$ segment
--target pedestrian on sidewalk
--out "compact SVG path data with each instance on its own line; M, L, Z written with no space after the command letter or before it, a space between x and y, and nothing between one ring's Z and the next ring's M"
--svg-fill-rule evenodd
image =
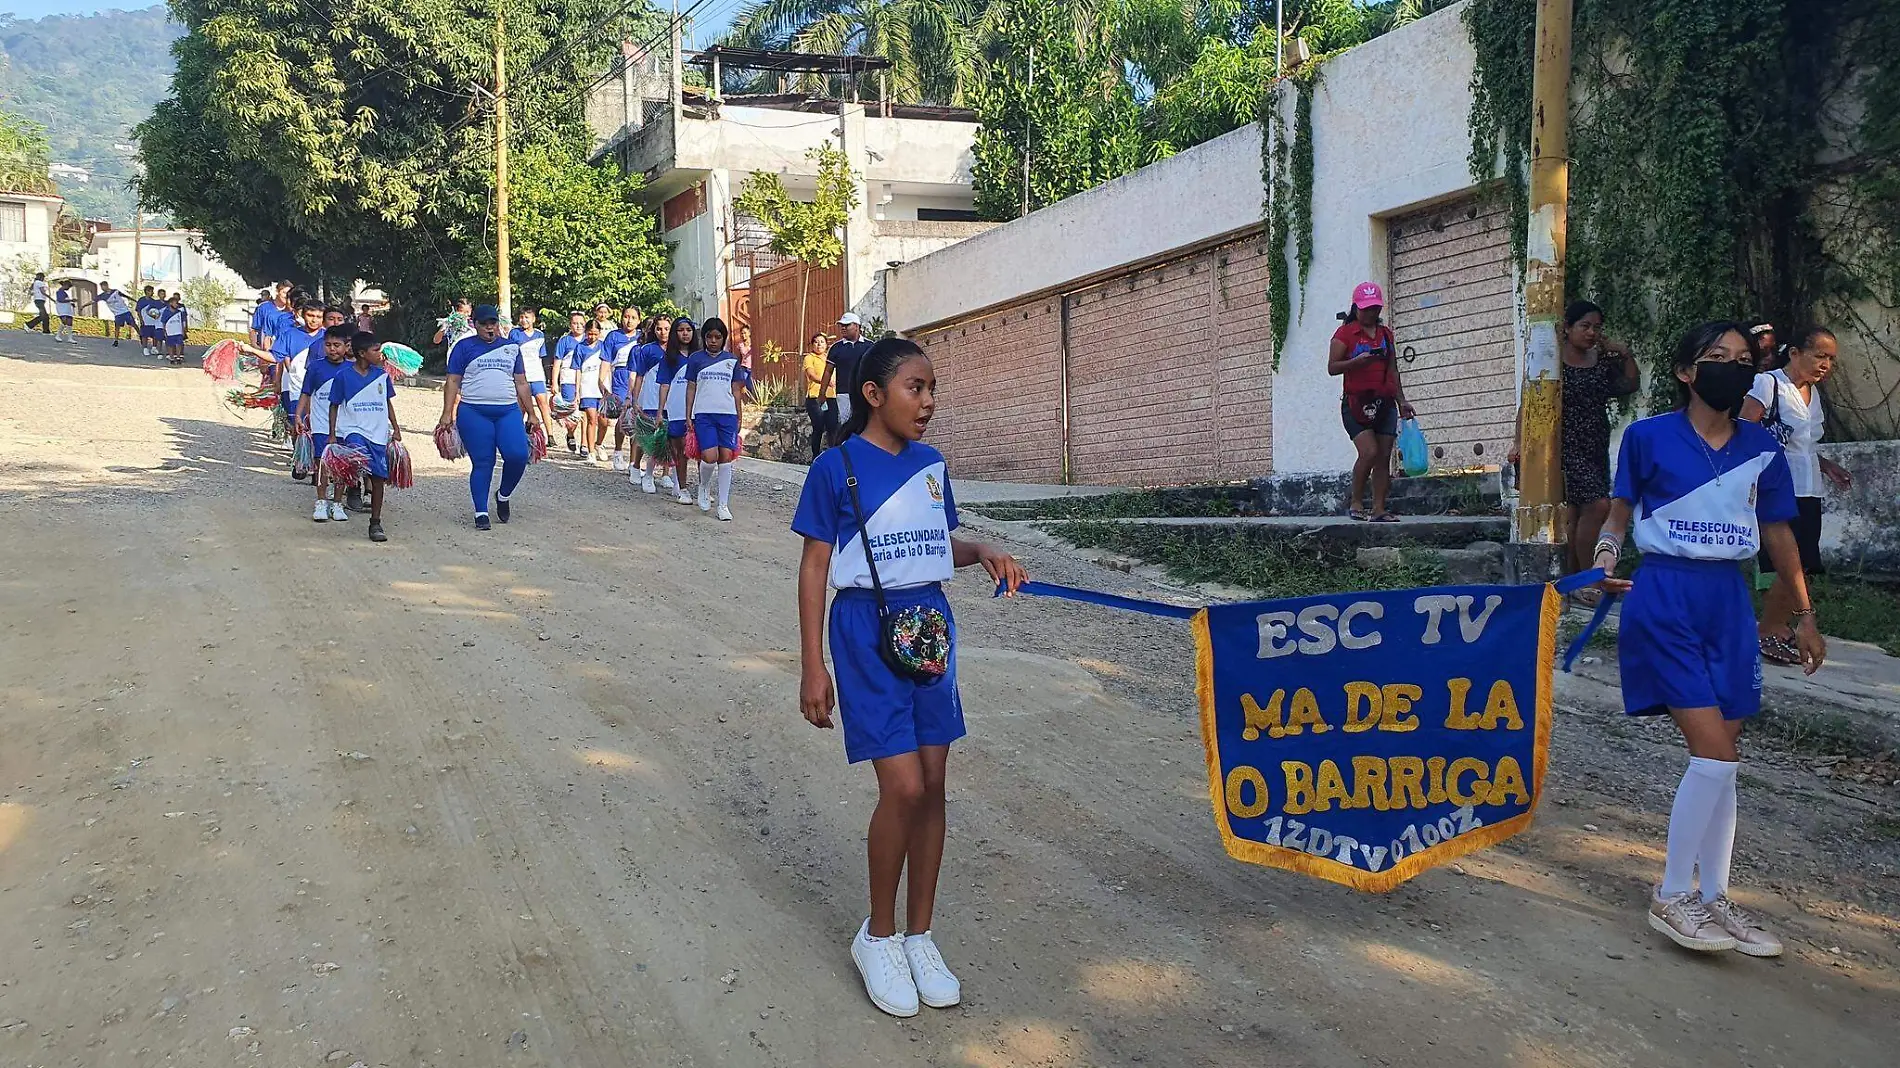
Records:
M73 327L76 310L72 292L67 281L61 280L55 293L54 302L55 313L60 321L60 326L54 336L56 341L76 344L77 340Z
M914 342L890 337L874 345L858 369L859 401L840 444L812 463L791 528L805 538L798 579L802 715L816 727L831 728L834 704L841 717L848 762L872 762L880 794L868 828L869 915L852 939L851 952L873 1004L895 1017L915 1016L920 1003L941 1009L960 1003L960 983L942 959L932 932L935 895L945 842L947 756L951 744L966 733L958 689L954 622L942 586L957 567L979 564L1012 594L1028 577L1012 556L984 544L953 537L959 521L942 455L920 441L934 412L936 380L930 361ZM824 666L826 587L834 589L828 629L837 683ZM904 931L896 925L896 893L908 871Z
M704 513L715 508L718 521L732 521L729 505L730 491L738 454L738 441L743 412L744 397L751 380L739 363L737 355L726 347L728 336L726 324L717 317L708 318L701 331L702 349L689 358L685 371L687 417L694 430L700 453L697 493L699 509Z
M338 340L345 339L354 360L337 371L330 384L329 422L338 441L363 453L367 458L366 473L370 487L368 539L376 543L387 541L381 520L386 484L390 474L388 446L402 437L394 402L395 386L385 367L385 357L370 332L351 332L341 327L332 332Z
M812 335L802 363L805 408L811 427L811 454L814 461L823 451L832 434L837 429L837 402L835 386L827 380L826 335L821 331Z
M1399 518L1386 507L1391 478L1391 456L1402 418L1414 418L1413 407L1405 400L1396 359L1396 344L1391 330L1380 321L1385 299L1381 286L1368 280L1355 288L1345 321L1331 338L1327 368L1329 375L1343 376L1341 421L1358 454L1352 470L1347 513L1354 520L1393 523ZM1371 489L1370 509L1361 510L1369 480Z
M1561 458L1565 501L1572 509L1568 571L1588 570L1597 538L1610 508L1610 405L1638 390L1641 377L1629 346L1603 337L1604 314L1598 305L1581 299L1566 307L1561 370L1562 383Z
M861 318L855 312L846 312L836 321L841 335L828 348L826 354L830 366L824 386L834 393L837 404L837 419L846 423L850 420L853 407L857 402L857 386L859 365L872 346L871 342L863 338Z
M457 429L471 463L470 488L476 530L491 530L489 500L497 454L502 458L502 475L495 499L494 518L505 524L510 521L512 497L529 463L528 426L541 426L541 416L529 390L520 345L502 332L498 307L484 304L473 311L476 333L453 346L449 353L443 408L436 430Z
M26 322L24 329L31 331L37 323L42 333L52 333L49 305L50 295L44 272L37 272L29 287L30 299L38 313Z
M1836 337L1827 327L1811 326L1801 331L1788 346L1786 364L1779 369L1757 376L1739 417L1763 425L1781 444L1790 468L1797 513L1790 524L1804 577L1823 573L1820 550L1824 494L1829 483L1843 492L1853 484L1848 470L1818 454L1818 446L1826 428L1818 386L1830 376L1839 352ZM1762 574L1773 579L1765 597L1757 628L1761 656L1782 665L1800 664L1801 656L1791 624L1796 598L1790 580L1780 572L1771 555L1764 550L1758 560Z
M1764 547L1788 578L1798 620L1795 641L1810 674L1822 664L1826 647L1814 617L1790 521L1798 515L1788 462L1774 437L1757 424L1735 419L1755 378L1755 356L1739 323L1717 322L1697 326L1681 339L1672 363L1680 397L1678 410L1637 421L1625 431L1620 447L1611 509L1594 555L1594 565L1614 574L1627 530L1644 557L1633 580L1605 579L1603 589L1630 594L1621 615L1618 646L1624 707L1629 715L1670 715L1691 753L1671 809L1663 879L1650 898L1647 922L1682 947L1707 952L1735 949L1752 956L1778 956L1783 943L1728 897L1737 812L1738 741L1744 722L1760 711L1762 678L1752 607L1742 564Z

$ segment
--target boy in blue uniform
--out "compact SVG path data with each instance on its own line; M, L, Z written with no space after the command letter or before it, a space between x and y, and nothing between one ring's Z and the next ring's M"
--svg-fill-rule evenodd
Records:
M1634 422L1622 437L1609 517L1596 548L1595 565L1613 573L1627 529L1644 556L1633 581L1606 580L1605 589L1629 593L1619 627L1619 659L1625 708L1630 715L1670 715L1692 754L1671 808L1664 875L1649 903L1648 924L1684 948L1708 952L1735 949L1752 956L1778 956L1783 944L1727 896L1736 822L1737 744L1743 723L1760 710L1762 677L1754 615L1742 566L1764 546L1781 574L1789 576L1800 622L1795 637L1810 674L1826 657L1788 521L1797 513L1788 463L1777 441L1761 426L1734 418L1754 381L1755 359L1739 323L1717 322L1698 327L1683 338L1672 361L1682 405L1677 411Z
M310 433L312 440L312 456L320 458L332 435L331 410L332 381L349 363L352 357L351 335L343 330L325 328L322 341L324 360L306 363L295 416L294 433ZM316 497L312 521L348 521L349 514L322 466L318 464L314 473Z
M372 334L363 331L351 337L350 346L355 361L338 370L330 384L330 421L335 439L368 455L367 475L370 482L370 518L368 536L373 543L387 541L381 520L386 481L390 474L387 447L391 441L401 441L401 431L394 408L395 386L384 367L385 359Z
M956 675L954 624L941 585L957 567L980 564L1012 593L1028 578L1014 558L991 547L951 536L959 523L942 455L920 440L934 411L935 376L929 360L913 342L891 337L870 348L854 377L860 391L841 444L812 463L791 528L805 539L797 583L801 645L801 713L816 727L831 728L834 703L841 712L847 759L874 763L880 794L869 828L870 914L853 939L852 954L873 1004L896 1017L916 1016L919 1003L941 1008L960 1003L960 985L939 952L930 928L945 836L945 783L949 745L965 734ZM901 673L884 658L880 603L942 637L942 660ZM835 589L828 628L837 687L824 663L826 587ZM907 866L906 935L895 927L896 890Z
M136 310L143 355L149 357L158 356L158 343L159 309L163 304L154 297L154 286L143 286L142 295L136 303Z
M751 380L734 353L726 349L727 329L721 318L708 318L701 331L704 348L689 357L685 369L688 418L692 424L701 454L697 487L698 506L702 512L710 510L713 485L717 486L717 519L730 522L729 496L736 460L744 394Z
M183 362L185 341L188 334L189 315L187 309L182 305L181 294L173 293L162 312L162 320L165 343L165 353L167 360L175 365Z
M620 416L631 409L632 356L642 342L638 308L630 305L624 309L619 324L603 337L605 359L611 363L611 375L608 395L615 399L612 413L614 436L613 469L617 472L627 472L631 466L629 458L623 451L627 446L627 435Z

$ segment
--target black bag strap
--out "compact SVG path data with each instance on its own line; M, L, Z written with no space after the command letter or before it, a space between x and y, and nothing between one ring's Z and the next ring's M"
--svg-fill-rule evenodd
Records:
M848 442L854 439L848 439L838 446L846 474L846 484L858 533L872 581L880 617L888 616L888 610L884 591L872 551L869 546L865 517L858 488L858 483L850 457Z
M1764 421L1768 423L1774 423L1778 424L1782 422L1780 415L1780 400L1781 394L1780 379L1771 371L1769 375L1773 389L1773 394L1769 410Z

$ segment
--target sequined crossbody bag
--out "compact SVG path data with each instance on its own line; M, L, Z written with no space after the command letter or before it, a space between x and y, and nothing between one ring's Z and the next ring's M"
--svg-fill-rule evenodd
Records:
M949 622L944 612L931 605L911 605L893 610L888 604L866 530L866 520L847 442L840 450L846 474L846 484L877 603L880 626L878 650L880 658L896 674L920 684L930 684L941 680L948 671L951 644Z

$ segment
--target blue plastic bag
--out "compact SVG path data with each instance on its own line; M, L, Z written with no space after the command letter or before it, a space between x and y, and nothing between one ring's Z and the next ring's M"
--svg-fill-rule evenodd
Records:
M1400 454L1403 473L1410 478L1423 475L1428 471L1430 463L1428 445L1416 418L1407 418L1401 422L1397 443Z

